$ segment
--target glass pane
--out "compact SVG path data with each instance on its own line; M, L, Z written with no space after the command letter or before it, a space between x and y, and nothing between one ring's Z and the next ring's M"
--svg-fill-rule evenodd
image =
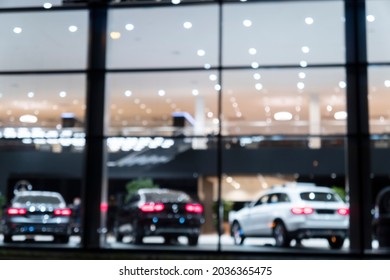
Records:
M314 140L306 137L292 137L276 138L270 137L259 143L247 141L248 137L224 137L222 158L223 173L222 184L222 196L224 211L224 233L222 237L222 249L230 251L259 252L268 252L276 249L292 247L304 252L308 250L334 250L338 252L347 250L349 246L348 234L349 224L347 197L346 189L344 137L321 137L320 142L327 143L316 149L312 149L306 145Z
M215 88L217 76L217 71L193 71L189 72L165 72L143 73L109 74L107 81L107 92L109 96L110 120L109 135L147 135L163 135L167 136L178 135L205 135L218 133L217 108L218 92Z
M23 70L41 70L48 69L52 70L77 69L86 69L87 54L88 14L86 11L68 11L65 12L3 13L0 18L0 35L2 39L0 46L0 54L1 60L0 67L0 71Z
M261 135L284 134L308 134L317 135L346 134L346 126L345 70L341 68L298 68L296 69L281 69L227 70L223 72L223 112L222 127L224 135L249 135L256 134Z
M218 237L215 218L216 214L216 202L218 195L216 175L216 139L212 138L168 137L151 137L109 137L107 143L109 154L108 168L109 172L109 192L110 204L107 223L108 233L107 242L110 248L121 249L139 249L141 244L143 250L217 250ZM203 143L204 147L200 150L199 143Z
M289 64L298 65L307 65L322 63L345 63L344 30L344 16L343 1L305 1L303 2L288 2L225 4L223 11L224 15L223 30L223 65L228 66L251 66L255 68L259 65Z
M218 45L218 5L208 5L196 7L146 8L109 10L107 68L148 68L155 67L162 68L185 67L215 67L218 61L217 49Z
M366 21L367 35L367 46L368 58L369 62L390 62L390 53L387 51L390 47L390 43L388 39L388 32L390 24L390 19L388 16L390 12L390 2L385 0L371 0L366 2L366 15L367 23Z

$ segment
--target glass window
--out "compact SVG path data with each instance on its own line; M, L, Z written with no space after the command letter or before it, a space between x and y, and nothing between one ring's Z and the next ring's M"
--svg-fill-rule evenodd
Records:
M69 12L57 11L49 12L2 13L0 19L0 36L2 39L0 43L0 71L29 70L45 70L86 69L87 59L88 11L73 11Z
M214 5L204 6L152 8L114 9L109 10L107 68L162 68L191 67L208 68L217 66L218 58L218 6Z
M225 4L223 8L224 17L223 28L223 66L244 66L256 68L263 65L281 65L285 64L300 65L309 65L321 63L345 63L344 30L344 20L343 1L313 1L297 2L288 2Z

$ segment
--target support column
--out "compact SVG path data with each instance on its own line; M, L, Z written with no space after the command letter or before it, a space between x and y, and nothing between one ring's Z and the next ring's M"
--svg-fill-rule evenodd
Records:
M103 0L102 3L96 2L91 2L89 20L90 25L87 81L86 106L86 125L85 166L82 191L83 223L82 246L88 249L98 248L103 245L105 238L107 195L106 153L105 129L106 125L105 94L105 79L106 45L107 7Z
M205 123L204 102L204 98L200 96L196 96L195 107L195 118L194 129L194 133L196 136L200 135L204 135ZM192 143L192 148L195 149L206 149L207 147L207 139L199 138L195 138Z
M311 95L310 93L309 108L309 131L310 135L316 135L316 136L320 135L321 131L321 115L319 98L318 94L312 93ZM317 149L321 148L321 138L319 137L310 137L309 142L309 147L312 149Z

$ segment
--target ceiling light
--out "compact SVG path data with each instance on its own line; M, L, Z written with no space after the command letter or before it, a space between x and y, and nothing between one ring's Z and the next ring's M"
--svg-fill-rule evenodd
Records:
M27 95L29 98L33 98L35 94L33 93L35 92L28 92Z
M166 92L163 90L159 90L158 93L159 96L165 96Z
M212 118L213 116L213 114L210 110L207 114L207 117Z
M298 82L297 84L297 88L300 89L304 89L305 85L303 82Z
M390 87L390 80L386 80L384 83L386 87Z
M205 64L204 65L205 70L206 69L210 69L211 67L211 65L207 63Z
M19 121L25 123L35 123L39 120L38 119L36 116L32 115L22 115L21 117L20 115Z
M185 29L189 29L192 28L192 23L190 22L184 22L183 26Z
M287 112L286 112L280 111L282 112L278 112L274 114L274 119L278 121L287 121L292 119L292 117L293 117L291 113Z
M192 92L193 95L196 96L200 93L199 92L197 89L193 89Z
M259 63L255 62L252 62L251 65L251 67L255 69L258 68L259 68Z
M248 52L249 52L250 55L255 55L257 52L258 51L254 48L249 48Z
M263 89L263 85L260 83L256 83L255 86L256 89L260 91L261 90Z
M304 45L301 49L303 53L309 53L310 49L309 47L305 46Z
M252 26L252 21L247 19L248 20L244 20L243 23L243 24L245 27L249 27Z
M62 98L66 97L67 93L65 91L61 91L60 93L59 91L59 96Z
M335 112L334 117L337 120L346 120L347 116L347 112L343 111L337 111L339 112Z
M305 23L308 25L310 25L314 23L314 19L310 17L306 17L305 19Z
M295 108L296 112L300 112L301 110L301 106L297 105Z
M253 77L255 80L259 80L261 77L262 76L258 73L255 73L253 76Z
M171 3L175 5L182 3L181 2L181 0L171 0Z
M115 40L120 38L121 37L121 33L119 32L111 32L110 35L111 39Z
M375 20L375 16L373 15L367 15L366 19L367 19L368 22L374 22Z
M52 8L52 4L48 2L46 3L44 3L43 6L45 9L49 9Z
M217 76L215 74L211 74L210 73L209 78L211 81L216 81L217 80Z
M330 112L334 109L333 108L331 105L327 105L327 108L326 108L328 112Z
M126 30L130 31L134 30L134 25L132 24L126 24L125 27Z
M307 67L308 63L305 61L300 61L300 66L303 67Z
M71 32L75 32L79 29L77 28L79 27L72 25L68 27L68 30Z
M299 78L304 79L306 76L307 75L303 72L301 72L298 74Z
M214 88L216 91L220 91L221 89L221 85L217 84L214 86Z
M124 94L126 97L130 97L132 95L132 91L130 90L126 90L124 93Z
M268 112L266 113L270 112L270 107L269 106L265 106L264 110L266 111L264 112Z
M197 55L200 56L204 56L206 53L204 50L200 49L197 51Z
M13 32L16 34L20 34L22 32L22 28L18 27L14 27Z
M346 88L346 82L344 81L340 81L339 83L339 87L342 88Z
M239 110L237 113L236 111L236 117L240 118L241 116L242 118L242 114Z

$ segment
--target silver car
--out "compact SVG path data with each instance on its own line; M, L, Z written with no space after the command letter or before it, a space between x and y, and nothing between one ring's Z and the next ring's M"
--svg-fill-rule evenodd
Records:
M302 239L313 238L324 238L328 240L330 248L335 249L341 249L347 236L349 225L349 210L348 206L340 197L336 192L329 188L297 183L274 187L262 193L259 198L252 202L247 206L232 214L230 219L231 227L231 235L234 239L235 244L243 244L246 237L274 237L276 246L281 247L288 247L294 238L299 243Z
M2 223L2 231L4 235L4 243L8 243L13 242L13 236L18 235L24 235L28 239L35 237L37 235L50 235L54 237L54 241L60 243L68 243L70 235L70 222L72 211L67 207L62 195L56 192L40 191L21 191L16 193L11 202L11 204L5 211Z

